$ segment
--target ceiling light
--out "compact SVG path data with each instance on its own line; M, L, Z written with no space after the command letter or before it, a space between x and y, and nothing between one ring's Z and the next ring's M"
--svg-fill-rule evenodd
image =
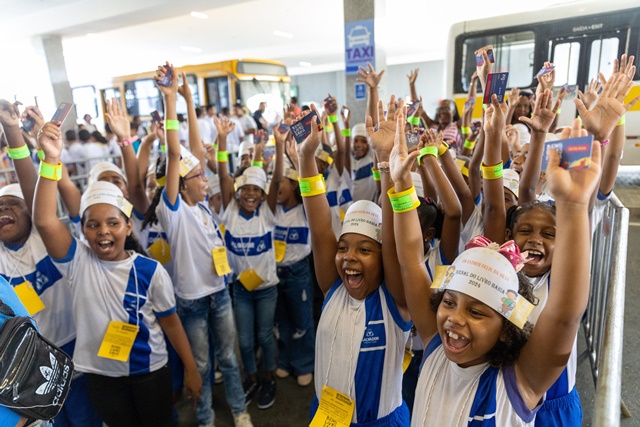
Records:
M188 46L181 46L180 48L184 51L194 53L201 53L202 51L202 49L200 48Z
M312 64L309 62L302 61L298 63L300 64L299 65L303 67L310 67Z
M274 31L273 33L278 36L280 37L287 38L291 39L295 37L294 36L293 34L281 31Z
M204 13L195 11L193 11L192 13L191 11L191 16L196 18L203 19L208 19L208 15Z

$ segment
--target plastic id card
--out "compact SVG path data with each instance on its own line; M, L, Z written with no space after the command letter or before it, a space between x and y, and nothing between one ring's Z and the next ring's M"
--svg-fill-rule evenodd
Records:
M223 276L232 272L229 265L227 256L226 247L222 246L213 249L212 252L213 261L216 272L219 276Z
M170 248L168 242L162 238L155 241L152 245L148 247L148 251L153 258L158 261L163 265L167 263L171 260L171 253Z
M260 286L264 281L253 268L243 271L238 277L238 279L246 289L250 292L254 290Z
M109 325L105 334L98 353L99 357L125 362L128 361L130 353L139 330L139 326L112 320Z
M275 261L280 263L283 259L285 255L286 250L286 246L287 246L285 241L278 240L274 240L275 257Z
M41 299L36 292L32 285L28 280L14 287L14 289L20 300L23 304L31 316L32 316L46 308L45 305Z
M346 427L350 426L355 405L354 401L348 396L339 392L325 384L323 387L318 409L313 419L310 424L310 427L324 427L328 426L335 427Z

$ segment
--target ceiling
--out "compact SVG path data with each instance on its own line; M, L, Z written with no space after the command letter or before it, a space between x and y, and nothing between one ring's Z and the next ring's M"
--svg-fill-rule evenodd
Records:
M344 65L344 41L343 0L328 0L312 3L295 0L67 0L0 0L0 41L4 42L32 37L42 34L62 35L67 72L72 85L94 82L114 76L152 70L167 59L177 65L204 63L236 58L263 58L280 60L287 65L291 74L302 74L341 69ZM573 3L566 0L538 0L534 2L507 2L500 0L483 0L481 9L476 1L462 0L435 3L422 0L375 0L380 5L375 15L384 18L376 21L376 45L385 50L388 64L394 64L444 59L449 28L455 22L542 8L561 3ZM206 19L191 16L192 11L205 13ZM281 31L290 37L274 34Z

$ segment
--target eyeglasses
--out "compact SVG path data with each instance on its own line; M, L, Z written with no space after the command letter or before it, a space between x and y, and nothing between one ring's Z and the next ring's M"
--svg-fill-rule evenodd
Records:
M186 177L182 179L185 181L196 178L204 179L205 175L206 177L205 171L201 170L198 173L190 177L186 178Z

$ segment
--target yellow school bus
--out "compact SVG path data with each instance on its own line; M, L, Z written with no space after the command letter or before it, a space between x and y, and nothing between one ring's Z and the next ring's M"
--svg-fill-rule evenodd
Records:
M285 65L277 61L258 59L239 59L212 63L178 67L180 72L185 72L196 106L205 105L215 105L219 111L233 106L239 100L251 111L256 110L260 102L266 101L270 108L281 111L285 103L289 102L290 94L290 79ZM106 110L105 105L106 99L117 98L123 99L129 117L140 116L142 120L149 120L153 110L163 111L162 95L152 80L156 70L113 78L110 86L99 88L100 96L95 101L95 111L97 116L102 116ZM81 96L86 101L97 93L94 86L81 86L73 89L74 100L79 106L82 101ZM182 98L178 96L177 112L186 114L186 104ZM98 107L102 108L100 112L96 111Z

